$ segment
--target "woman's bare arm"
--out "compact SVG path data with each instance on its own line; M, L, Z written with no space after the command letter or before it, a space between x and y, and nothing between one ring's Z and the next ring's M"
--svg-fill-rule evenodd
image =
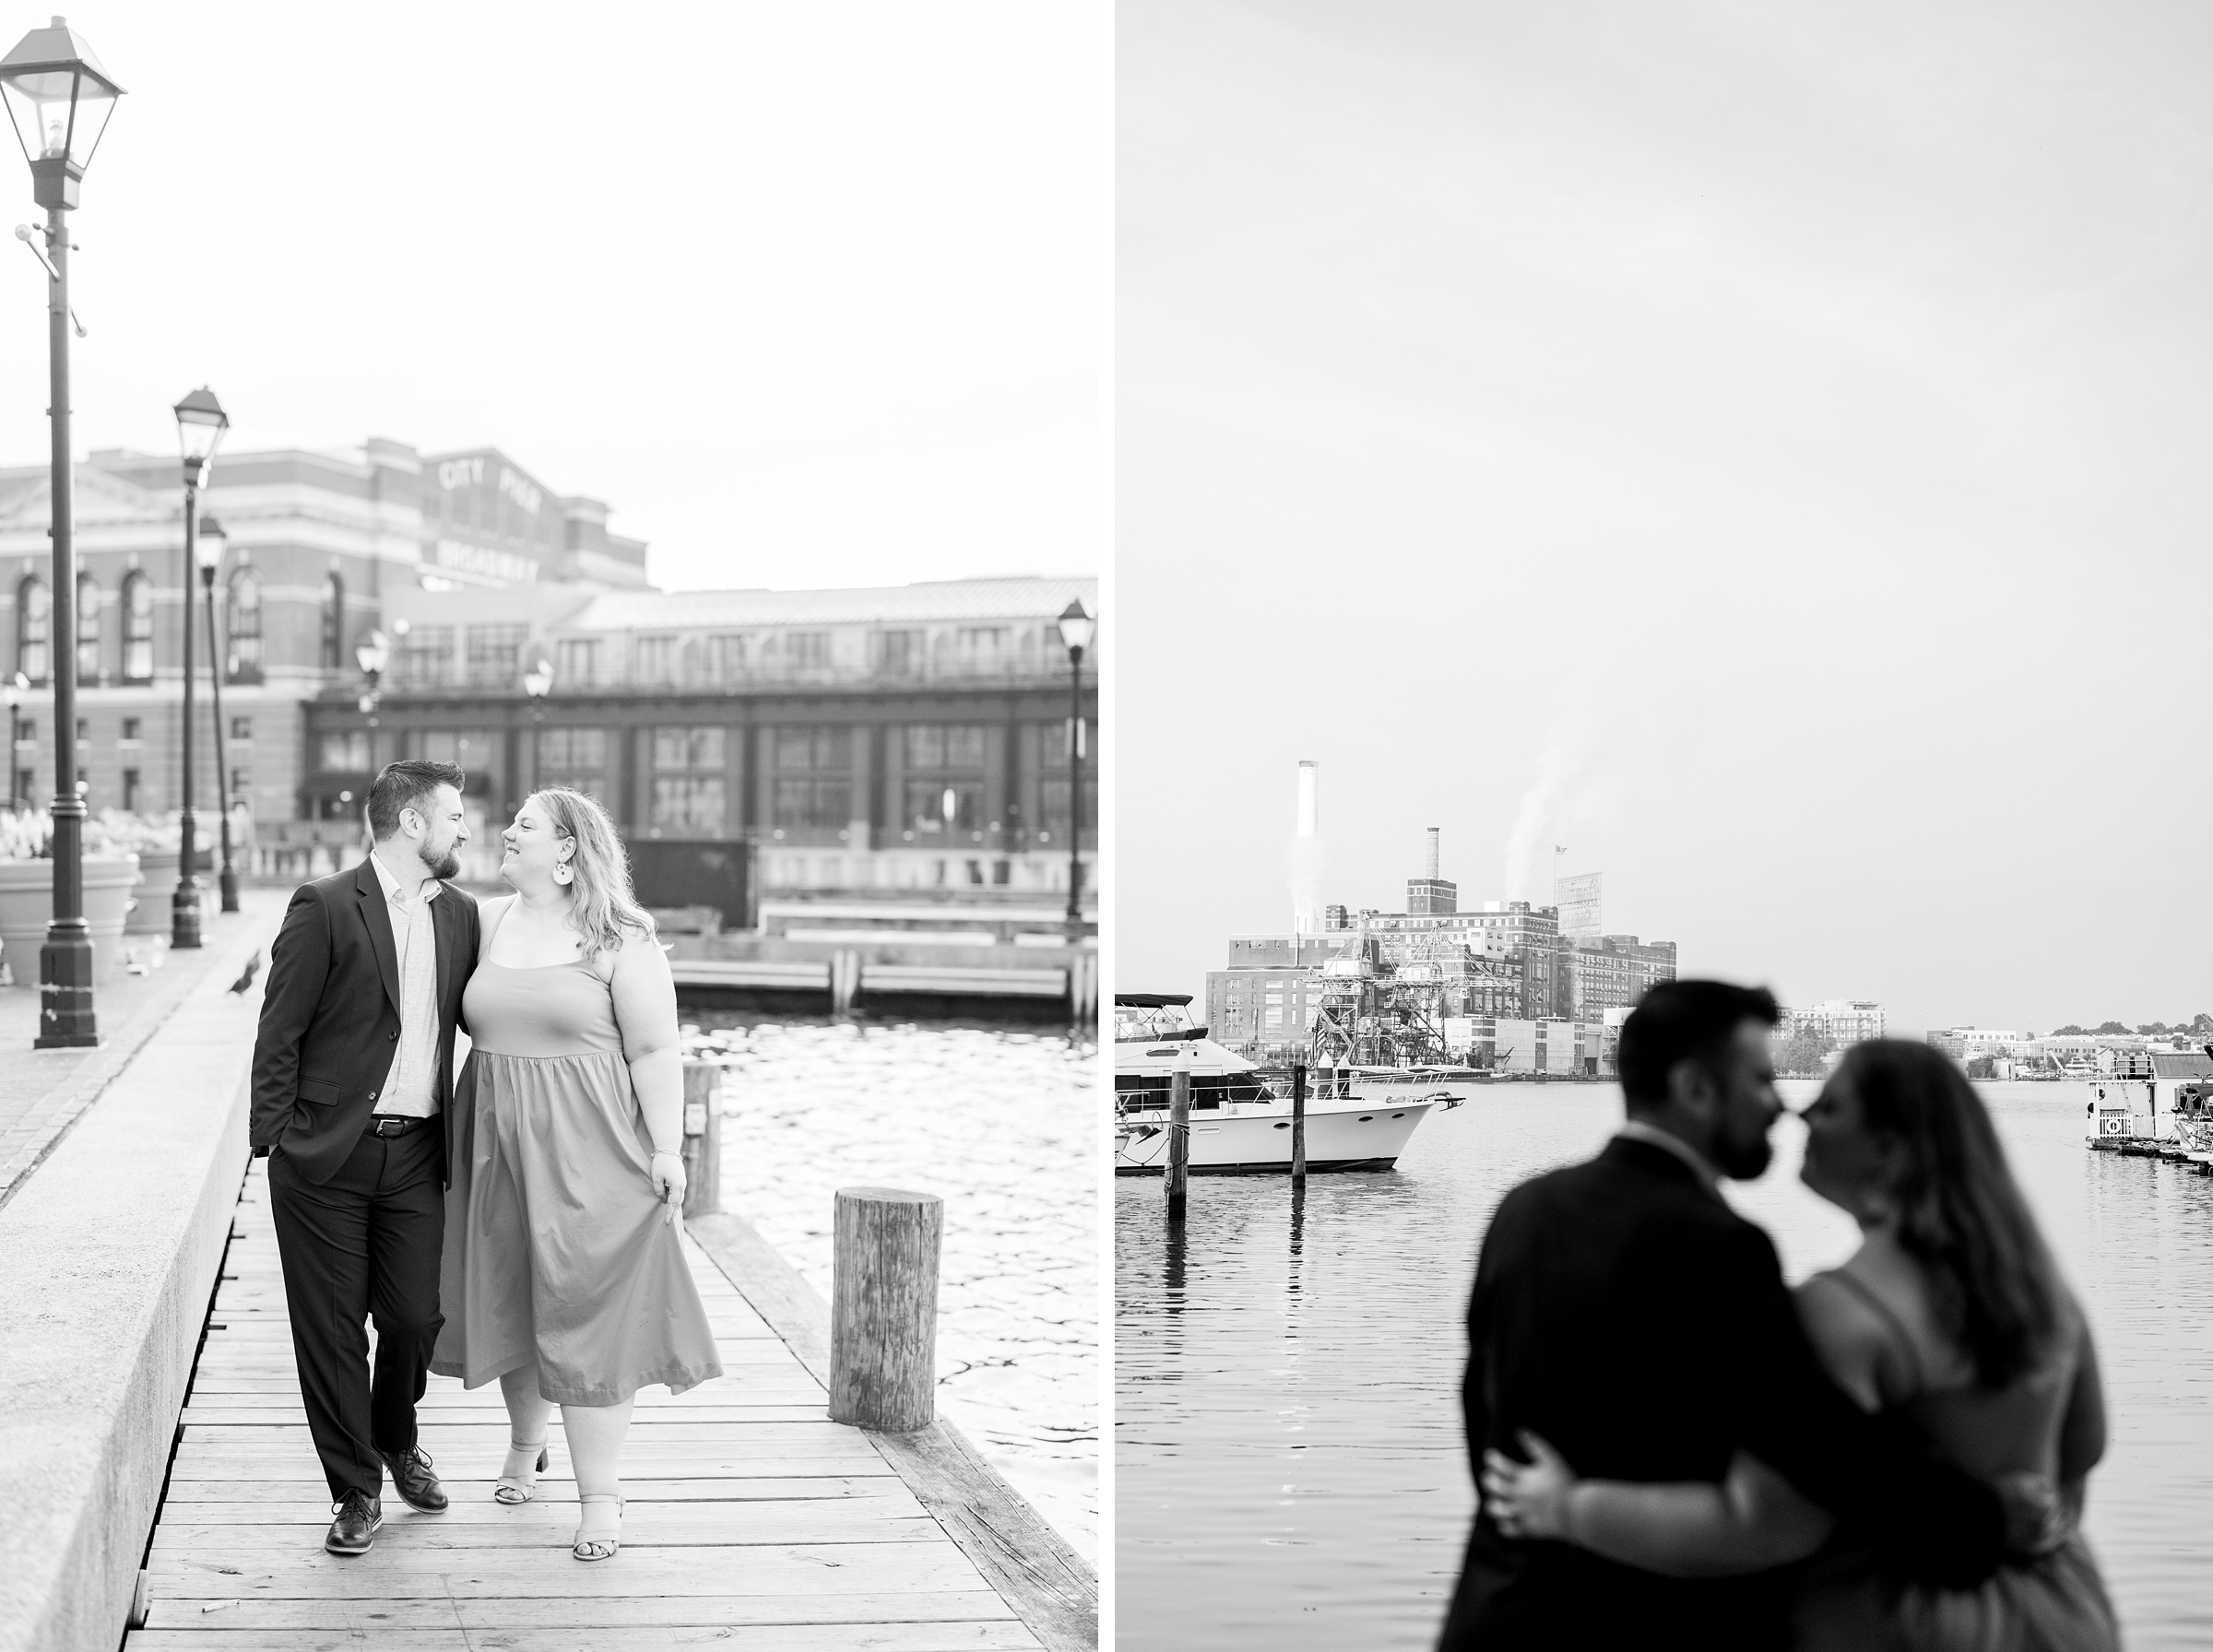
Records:
M2108 1427L2100 1371L2088 1320L2076 1310L2080 1326L2080 1359L2062 1426L2059 1446L2058 1478L2079 1504L2080 1485L2091 1469L2102 1458L2108 1441Z
M1522 1435L1533 1461L1524 1466L1495 1451L1486 1454L1484 1491L1485 1510L1507 1535L1560 1539L1638 1568L1678 1577L1710 1577L1750 1574L1805 1557L1824 1543L1834 1523L1826 1513L1799 1495L1778 1473L1746 1453L1736 1453L1725 1481L1651 1483L1577 1480L1564 1459L1537 1435Z
M654 1174L657 1187L674 1210L680 1207L685 1186L681 1163L683 1096L680 1044L672 974L667 956L650 935L629 938L615 961L610 987L613 1008L622 1041L623 1054L656 1154L672 1155L674 1159L656 1157Z

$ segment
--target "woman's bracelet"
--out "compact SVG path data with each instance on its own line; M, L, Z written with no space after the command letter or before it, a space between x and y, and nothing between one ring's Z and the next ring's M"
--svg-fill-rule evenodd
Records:
M651 1156L655 1158L663 1157L670 1157L681 1159L681 1155L679 1151L668 1150L654 1150Z

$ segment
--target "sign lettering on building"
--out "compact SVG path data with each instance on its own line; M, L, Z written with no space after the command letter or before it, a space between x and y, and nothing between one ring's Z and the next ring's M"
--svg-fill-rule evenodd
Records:
M511 583L527 583L538 580L539 565L536 559L444 537L436 540L435 556L439 567L460 574Z

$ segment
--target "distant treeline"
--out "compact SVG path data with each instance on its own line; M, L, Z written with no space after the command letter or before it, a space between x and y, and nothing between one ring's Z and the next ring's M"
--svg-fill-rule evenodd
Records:
M2152 1036L2171 1036L2179 1035L2213 1039L2213 1014L2200 1012L2191 1020L2172 1024L2157 1021L2130 1026L2117 1021L2107 1021L2094 1027L2070 1023L2052 1030L2051 1036L2079 1035L2134 1034Z

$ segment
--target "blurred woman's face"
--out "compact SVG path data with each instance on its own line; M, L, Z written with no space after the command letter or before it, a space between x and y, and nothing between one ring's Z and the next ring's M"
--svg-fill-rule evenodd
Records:
M1880 1215L1887 1206L1883 1197L1897 1175L1899 1147L1896 1140L1870 1130L1848 1068L1833 1076L1804 1115L1808 1133L1800 1178L1809 1189L1858 1219Z

